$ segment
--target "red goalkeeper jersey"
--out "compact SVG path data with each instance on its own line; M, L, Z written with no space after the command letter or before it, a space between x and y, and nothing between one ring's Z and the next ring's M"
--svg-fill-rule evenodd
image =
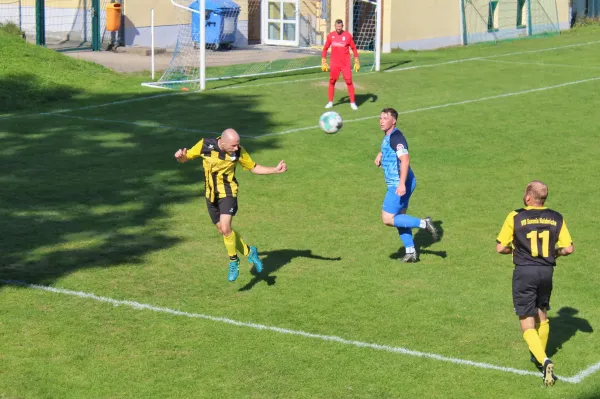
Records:
M333 30L327 37L322 54L322 58L326 58L328 49L331 47L331 53L330 62L331 66L350 66L350 59L349 48L352 49L355 59L358 58L358 53L352 35L348 32L345 31L340 34Z

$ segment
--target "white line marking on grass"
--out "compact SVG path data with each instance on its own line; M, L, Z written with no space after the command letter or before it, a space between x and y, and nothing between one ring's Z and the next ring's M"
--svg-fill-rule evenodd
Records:
M397 112L400 115L409 114L414 113L462 105L474 103L496 99L522 95L550 90L600 80L600 77L596 77L580 80L549 86L521 91L502 94L475 99L449 103ZM291 129L275 133L270 133L254 136L254 138L259 138L263 137L288 134L306 130L316 129L320 127L317 125L314 126ZM354 119L344 120L344 124L372 119L379 118L379 115L375 116L370 116Z
M425 107L410 110L400 111L397 114L402 115L433 110L474 103L503 98L545 91L600 80L600 76L586 79L568 82L560 84L515 92L507 93L475 99L461 101ZM219 132L215 132L184 128L166 125L140 122L135 122L120 120L112 120L100 118L84 117L60 114L56 114L55 116L75 119L93 121L115 123L145 127L165 128L204 134L220 134ZM250 139L257 139L265 137L284 135L308 130L319 129L318 125L296 128L283 131L256 135L239 135L242 137ZM379 118L379 115L375 116L369 116L353 119L345 120L344 124Z
M563 377L563 380L573 383L579 383L585 378L591 375L600 370L600 362L597 363L583 370L574 376L572 377Z
M412 66L406 67L402 67L384 71L385 72L393 72L404 71L422 68L428 68L459 63L478 60L484 60L515 55L520 55L527 54L550 51L567 48L577 47L589 45L596 44L600 43L600 41L592 41L583 43L568 45L549 48L508 53L488 56L460 59L437 63Z
M322 77L316 78L301 79L286 81L282 81L266 83L249 85L242 84L238 85L229 86L213 88L214 89L208 89L208 91L213 91L235 89L242 88L242 89L254 87L263 87L267 86L276 85L296 83L314 81L329 81L328 75L323 75ZM354 81L357 77L373 74L376 72L366 72L364 73L353 74Z
M473 367L510 373L519 375L541 377L540 373L531 371L499 366L487 363L479 362L412 350L400 347L396 347L346 339L336 336L316 334L303 331L238 321L223 317L219 317L202 314L186 312L163 307L158 307L133 301L114 299L84 292L46 286L25 283L20 281L6 280L0 280L5 284L24 287L54 293L79 297L85 299L90 299L100 302L109 303L115 306L123 305L138 310L146 310L191 318L203 319L243 327L266 331L270 331L282 334L298 336L326 341L335 342L342 344L405 355L425 358ZM556 376L562 381L573 383L579 383L586 377L592 374L600 369L600 362L573 377L566 377Z
M65 118L81 120L87 121L106 122L110 123L131 125L150 128L161 128L170 129L189 132L211 135L218 135L222 133L220 132L199 130L160 124L157 124L149 122L136 122L120 120L114 120L101 118L89 117L84 117L69 115L58 114L53 116ZM245 136L240 134L241 137L250 138L254 138L257 136Z
M598 70L600 67L574 65L566 64L542 63L544 62L528 62L510 61L490 59L481 59L478 61L490 62L510 64L521 65L543 66L552 67L564 67L578 69Z
M41 116L58 115L71 112L91 109L104 107L135 102L142 101L170 96L188 94L187 92L174 92L172 93L166 93L150 96L141 97L124 100L122 100L105 103L67 109L60 109L52 111L45 112L33 114L14 115L12 116L0 117L0 120L5 120L19 118L25 118Z
M588 42L535 50L524 51L487 56L453 60L445 62L404 67L383 71L386 72L393 72L410 70L448 65L470 61L481 60L516 55L535 53L596 44L600 43L600 41ZM6 120L10 119L52 115L90 109L141 101L170 96L196 93L194 92L175 92L124 100L116 101L107 103L67 109L61 109L42 113L17 115L0 117L0 120ZM219 87L212 89L208 89L207 91L227 90L250 87L262 87L274 85L297 83L320 80L324 78L312 78L308 79L301 79L250 85L243 84L225 87ZM357 77L375 73L376 72L369 72L356 75Z

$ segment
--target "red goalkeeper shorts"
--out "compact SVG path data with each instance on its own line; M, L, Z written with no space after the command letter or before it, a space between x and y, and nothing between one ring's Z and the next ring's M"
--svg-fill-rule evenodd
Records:
M352 84L352 70L350 66L351 65L343 65L345 66L337 65L333 65L331 66L330 75L330 81L334 82L338 80L340 73L341 72L347 84Z

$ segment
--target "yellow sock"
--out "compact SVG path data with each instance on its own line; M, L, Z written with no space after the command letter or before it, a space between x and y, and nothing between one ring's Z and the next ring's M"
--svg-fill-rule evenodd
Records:
M232 258L237 257L236 248L236 235L234 231L232 231L232 233L228 236L223 236L225 246L227 250L227 252L230 258Z
M234 234L236 238L235 242L237 251L245 256L249 255L249 248L247 244L244 241L241 235L237 234L234 230L233 233Z
M543 364L547 356L541 342L539 335L535 329L527 329L523 334L524 339L528 345L529 349L539 363Z
M548 319L542 321L539 326L537 330L542 346L543 349L546 350L547 344L549 338L549 334L550 328Z

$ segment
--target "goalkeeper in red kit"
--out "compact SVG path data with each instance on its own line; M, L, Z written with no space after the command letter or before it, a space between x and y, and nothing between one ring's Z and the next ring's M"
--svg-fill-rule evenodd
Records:
M322 52L322 70L325 72L330 71L330 76L328 92L329 101L324 108L332 108L335 88L335 84L338 79L341 72L347 85L351 108L356 111L358 108L355 102L355 91L352 79L352 70L350 60L349 48L352 49L354 57L354 72L360 71L360 66L357 49L352 36L349 32L344 31L343 21L339 19L335 21L335 31L330 33L328 36ZM327 63L327 51L331 47L330 67Z

